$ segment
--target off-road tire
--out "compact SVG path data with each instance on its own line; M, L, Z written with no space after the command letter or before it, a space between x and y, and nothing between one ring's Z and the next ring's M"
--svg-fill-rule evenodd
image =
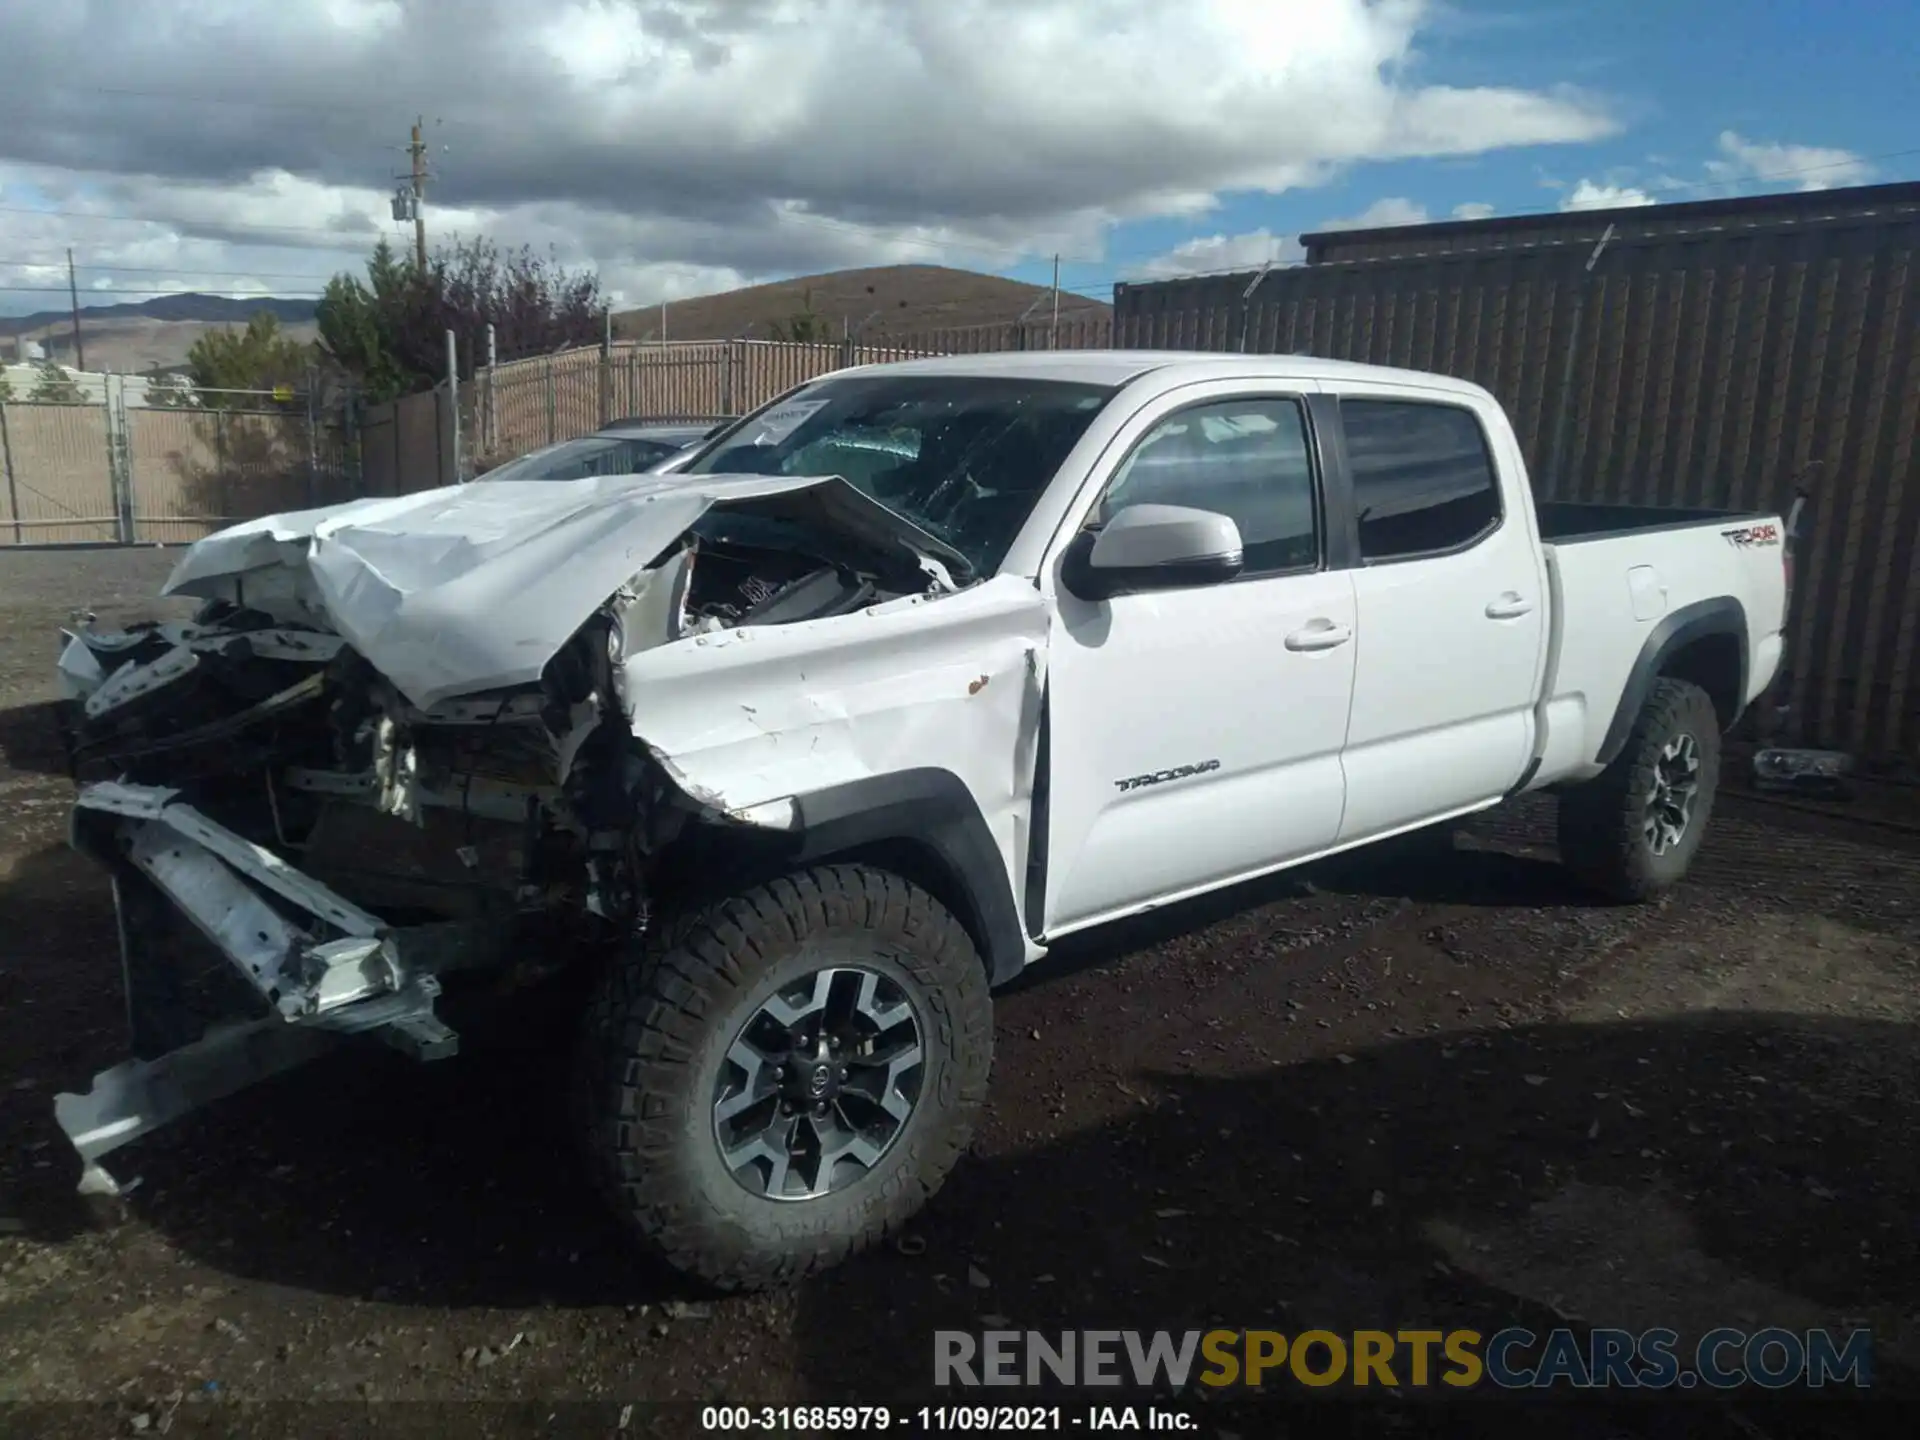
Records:
M966 930L933 896L893 874L866 865L829 865L798 872L705 907L664 929L657 941L611 963L584 1019L572 1096L590 1170L606 1201L647 1250L681 1274L720 1293L782 1286L831 1267L885 1239L921 1210L967 1147L987 1090L993 1043L989 976ZM819 966L820 946L859 945L862 961L904 988L919 1010L926 1070L919 1100L906 1127L869 1173L845 1188L812 1200L778 1201L748 1192L724 1167L712 1130L714 1088L725 1052L742 1025L778 986Z
M1663 677L1656 680L1621 752L1601 775L1559 795L1557 826L1562 862L1580 883L1607 899L1628 904L1648 903L1670 890L1686 875L1708 828L1717 792L1721 757L1719 716L1705 691L1689 682ZM1664 854L1655 854L1645 834L1645 807L1663 749L1681 733L1693 736L1699 751L1698 789L1688 824L1678 843Z

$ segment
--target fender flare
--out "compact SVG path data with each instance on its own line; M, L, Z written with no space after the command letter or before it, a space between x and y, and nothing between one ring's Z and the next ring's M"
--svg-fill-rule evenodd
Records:
M942 898L955 902L960 922L981 942L990 982L997 987L1020 974L1026 961L1025 937L1005 863L982 812L964 782L950 770L928 767L863 778L795 797L797 844L789 858L802 864L891 841L914 844L931 853L952 884L953 893Z
M1595 760L1602 765L1611 764L1620 754L1656 680L1660 677L1669 659L1690 644L1712 636L1729 635L1737 642L1739 657L1739 679L1734 711L1725 728L1731 729L1744 710L1751 662L1748 625L1744 607L1736 597L1720 596L1686 605L1665 615L1648 634L1631 669Z

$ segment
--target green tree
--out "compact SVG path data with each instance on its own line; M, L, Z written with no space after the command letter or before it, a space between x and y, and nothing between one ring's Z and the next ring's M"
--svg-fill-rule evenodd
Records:
M794 343L826 343L831 339L826 318L815 312L812 289L803 290L801 309L783 322L771 322L769 327L773 340Z
M30 402L44 404L65 404L74 405L86 403L86 398L80 386L64 368L52 360L46 360L37 365L35 386L28 396Z
M401 361L394 347L401 317L410 306L416 284L413 266L397 257L389 243L382 238L368 261L366 284L351 275L337 275L328 283L317 310L320 348L327 358L355 379L368 400L379 404L420 387L419 378Z
M463 377L470 376L488 325L493 325L500 354L513 358L598 342L604 311L597 276L590 271L567 271L552 257L538 257L528 248L505 252L483 239L437 250L423 270L381 241L368 262L366 281L342 274L329 283L317 312L322 351L375 403L433 386L445 376L446 334L450 329L461 341L459 363Z
M263 311L254 316L243 331L225 327L205 333L188 349L187 362L193 385L207 403L222 408L262 408L258 396L222 394L218 392L267 391L279 386L300 387L305 383L315 359L314 346L285 334L274 315Z
M11 382L5 366L0 363L0 405L12 399L12 391Z

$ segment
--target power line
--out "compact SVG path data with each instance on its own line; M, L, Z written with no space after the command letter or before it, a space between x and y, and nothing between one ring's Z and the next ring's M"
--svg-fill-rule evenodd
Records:
M168 266L131 266L111 264L92 265L81 263L77 268L81 273L94 272L135 275L142 274L222 278L270 279L278 278L323 281L333 278L316 272L287 272L250 270L199 270ZM58 269L65 262L42 260L0 258L0 267Z
M30 215L39 217L132 223L161 226L177 231L196 229L244 234L297 234L329 236L340 242L342 248L357 242L362 236L379 233L379 223L369 220L367 230L346 234L338 230L319 227L269 225L172 219L149 215L145 216L100 212L42 209L18 206L0 206L0 213ZM285 248L319 248L289 245Z

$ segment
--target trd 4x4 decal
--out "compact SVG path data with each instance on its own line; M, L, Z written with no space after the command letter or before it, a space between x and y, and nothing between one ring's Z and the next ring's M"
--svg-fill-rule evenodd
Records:
M1768 523L1759 525L1722 531L1723 537L1732 545L1739 547L1770 546L1780 544L1780 527L1776 524Z

